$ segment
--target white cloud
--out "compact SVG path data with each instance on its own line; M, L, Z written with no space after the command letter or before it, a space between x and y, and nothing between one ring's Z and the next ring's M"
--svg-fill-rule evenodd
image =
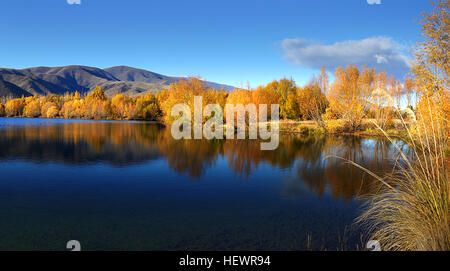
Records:
M367 3L370 5L376 4L379 5L381 4L381 0L367 0Z
M81 4L81 0L67 0L67 3L71 5L75 4L80 5Z
M378 64L387 63L388 63L388 61L386 57L382 55L375 55L375 57L377 61Z
M405 48L390 38L386 37L373 37L361 40L351 40L329 44L324 44L312 42L305 39L298 38L290 39L284 39L281 44L284 54L284 59L296 65L317 69L324 65L329 70L333 70L337 67L352 64L360 67L365 64L369 67L381 70L385 70L389 73L404 76L409 70L409 66L408 57L404 54Z

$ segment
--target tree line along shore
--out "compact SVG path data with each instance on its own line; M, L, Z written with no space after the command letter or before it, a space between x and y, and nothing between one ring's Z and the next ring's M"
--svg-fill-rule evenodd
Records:
M304 86L299 86L291 79L275 80L267 84L253 88L238 88L230 92L209 88L198 77L174 83L164 90L132 97L128 97L120 93L108 98L99 86L84 96L77 91L60 96L54 95L22 97L21 98L5 97L0 98L0 116L9 117L84 119L107 120L139 120L158 121L165 124L171 124L176 118L169 115L173 106L180 103L187 104L193 113L194 96L202 96L203 104L217 104L224 108L226 104L256 104L267 104L270 113L270 104L279 104L280 131L308 134L325 133L353 133L380 134L377 128L382 128L392 134L402 134L398 119L402 118L408 124L416 121L416 115L430 95L421 91L416 81L407 77L402 83L393 76L388 77L385 71L378 71L364 67L360 71L356 66L350 65L345 68L340 66L336 69L334 82L330 84L327 71L323 68L318 76L313 78Z

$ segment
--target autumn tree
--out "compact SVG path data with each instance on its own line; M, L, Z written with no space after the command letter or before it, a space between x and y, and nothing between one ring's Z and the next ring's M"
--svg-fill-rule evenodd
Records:
M392 75L391 76L388 83L388 92L391 97L395 103L395 105L399 111L401 107L401 101L404 93L402 84Z
M112 112L115 118L122 119L123 119L126 117L125 110L126 112L126 107L128 100L129 99L122 94L116 94L111 100Z
M39 97L27 97L25 101L26 104L24 108L23 114L25 117L34 118L39 117L41 114L41 110L40 101Z
M217 104L221 106L223 108L225 108L226 103L228 95L228 92L227 92L223 89L218 90L210 88L209 88L203 96L204 105L205 104Z
M160 109L155 96L151 92L140 96L136 98L136 116L139 118L146 120L157 120L160 116L161 114Z
M276 80L269 83L266 87L268 91L273 91L277 93L279 97L278 103L280 107L280 118L285 119L298 119L299 117L298 107L296 98L297 88L294 81L291 79L289 80L285 78L278 81Z
M385 129L391 124L395 114L393 109L394 101L389 93L388 88L388 80L386 72L383 70L376 76L375 81L375 88L372 92L371 97L371 117L373 117L376 123L380 128Z
M428 14L423 13L423 19L421 20L422 28L423 41L419 42L415 49L412 72L415 77L415 86L420 99L417 109L417 114L424 124L432 125L434 114L434 121L438 121L442 127L447 127L447 134L450 127L449 123L450 113L450 56L449 47L450 17L448 13L450 8L450 0L437 0L432 2L433 10Z
M252 95L252 91L245 89L234 89L228 96L226 102L226 104L234 105L241 104L245 106L251 103L253 103Z
M250 104L254 104L253 103L252 91L251 91L247 89L234 89L228 96L226 102L227 106L231 106L242 105L245 107ZM245 122L248 123L249 119L249 112L246 112L244 118L245 118ZM227 107L225 107L223 112L225 120L228 121L226 113ZM236 112L233 117L233 118L237 120L238 118L238 113Z
M10 100L6 102L5 107L6 116L11 117L17 116L21 116L23 115L23 111L26 104L25 103L25 98L21 97L23 98L18 98Z
M88 95L81 104L82 108L82 116L88 119L105 119L111 115L111 103L108 99L106 95L101 87L97 86L92 92L88 94Z
M404 86L404 94L406 98L407 106L407 107L411 107L413 103L413 99L415 91L415 84L414 79L413 79L409 77L405 77L404 80L403 84Z
M317 84L321 90L322 94L327 95L329 91L330 86L329 85L329 79L328 74L326 71L326 70L325 66L322 66L320 73L317 79Z
M330 104L330 108L324 118L329 119L333 116L335 116L344 122L344 128L348 131L357 131L361 126L363 118L366 116L370 105L370 97L374 87L374 80L375 70L368 69L364 66L361 74L355 65L348 65L345 70L342 66L337 68L335 74L335 80L330 90L328 98Z
M173 107L177 104L185 104L189 106L192 115L191 118L193 121L194 107L194 96L202 96L206 92L207 88L201 80L197 78L192 77L187 80L182 80L178 82L171 84L168 89L164 91L165 99L161 100L161 109L166 123L172 123L177 117L171 116L171 111Z
M48 118L54 118L58 116L59 112L58 108L56 106L52 106L46 111L46 115L44 115Z
M55 107L58 111L59 109L59 105L58 107L59 102L55 99L51 99L47 98L42 101L41 102L41 116L43 117L47 117L48 119L48 112L50 108ZM49 114L53 116L55 114Z
M96 100L105 101L108 99L102 88L99 86L97 86L91 93L90 92L86 98L86 101Z
M111 114L111 102L108 100L102 101L104 100L93 100L90 104L90 111L85 111L88 115L86 116L87 118L99 120L100 119L108 119Z
M320 127L324 126L322 116L325 112L328 105L328 101L322 90L320 85L320 81L312 80L309 84L302 88L298 88L297 95L297 102L299 109L300 116L304 120L314 120Z
M84 101L81 97L78 92L76 92L72 95L64 95L63 100L65 101L61 109L60 113L63 117L68 119L77 118L82 118L84 117L83 110L84 112L83 106L84 108Z
M41 103L42 107L45 103L51 103L56 106L56 107L61 108L64 102L63 97L60 96L55 94L51 94L43 97L41 97ZM76 91L72 96L78 99L80 98L76 96L80 94Z
M415 49L412 71L418 82L418 86L422 92L436 92L445 90L449 91L450 75L450 60L449 45L450 17L448 13L450 6L450 0L432 0L433 10L430 14L423 13L423 19L421 20L422 28L423 41L419 42Z
M257 107L258 113L259 111L259 106L263 104L267 104L267 114L268 118L270 118L271 106L273 104L278 104L280 97L279 93L268 88L263 86L260 86L251 92L252 96L252 100L253 102Z

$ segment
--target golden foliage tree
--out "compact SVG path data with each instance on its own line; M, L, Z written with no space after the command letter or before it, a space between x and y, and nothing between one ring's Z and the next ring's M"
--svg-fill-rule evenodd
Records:
M227 98L226 103L227 104L236 105L238 104L247 105L251 103L253 103L252 97L252 93L250 90L244 89L236 89L230 93Z
M226 100L226 104L229 105L236 105L241 104L244 106L246 106L253 103L252 91L251 91L247 89L235 89L235 90L231 92L228 96ZM238 114L237 111L234 115L234 119L238 119ZM245 120L248 121L248 113L246 113L245 116ZM227 115L224 111L224 116L226 120ZM223 109L226 110L226 108Z
M253 103L257 106L257 110L259 111L259 105L266 104L267 106L268 113L267 114L268 118L270 117L271 107L272 104L278 104L280 97L279 93L263 86L259 86L259 87L252 91L252 99Z
M163 113L165 123L171 123L178 117L172 117L171 114L172 107L180 103L188 105L190 109L192 114L191 119L193 119L194 107L194 96L202 96L206 92L207 88L201 80L197 78L191 77L188 81L184 80L174 83L169 86L168 90L164 91L163 95L165 96L163 100L161 100L161 109ZM162 94L160 94L160 99Z
M44 101L41 108L41 116L46 117L47 117L47 113L48 111L51 107L55 107L58 108L56 104L54 102L48 101L46 102Z
M125 115L127 102L128 99L122 94L116 94L111 100L112 112L115 118L122 119L126 118L126 113Z
M385 71L381 71L376 77L375 88L372 92L371 97L371 108L372 116L377 124L380 128L385 129L391 124L394 117L394 111L392 107L394 102L388 90L388 82L387 75Z
M328 97L330 104L330 109L325 116L326 119L330 119L330 115L336 116L344 122L344 127L346 130L351 132L356 131L360 128L363 119L367 114L370 104L370 96L375 87L374 80L376 74L375 70L368 69L364 66L361 74L355 65L348 65L345 70L342 66L337 68L335 74L335 80L330 90Z
M395 105L399 110L401 107L401 102L404 92L402 84L392 75L391 76L389 80L389 93L395 103Z
M60 113L63 117L67 119L78 118L82 118L83 116L82 112L83 100L79 99L76 99L72 100L65 102L61 110L61 113Z
M51 106L46 112L46 117L49 118L54 118L58 116L59 112L58 108L55 106Z
M427 14L423 13L422 26L422 34L425 39L416 46L415 51L412 72L415 77L415 86L418 91L420 101L417 110L418 119L422 118L425 123L433 123L429 121L432 117L429 108L431 103L435 118L439 118L439 123L447 128L447 133L450 128L448 121L450 117L449 99L450 81L450 56L449 47L450 17L448 13L450 8L450 0L438 0L432 1L433 7L432 13Z
M90 92L86 98L87 103L88 102L92 100L96 100L105 101L107 100L107 96L106 95L101 87L97 86L91 93Z
M321 90L321 92L325 95L327 95L329 91L330 86L329 83L329 79L327 71L326 73L326 68L323 66L317 79L317 84Z
M224 89L219 90L213 89L208 89L204 95L203 96L203 102L206 104L217 104L224 108L227 100L228 94Z
M85 118L90 119L105 119L111 115L111 104L106 95L101 87L97 86L84 100L81 105L82 109L81 115Z
M450 17L448 13L450 8L450 0L432 0L433 10L430 14L423 14L424 18L421 20L422 28L422 34L425 39L416 46L415 51L412 71L417 80L419 89L423 92L449 91L450 73L450 58L449 47Z
M297 101L296 96L297 88L293 79L289 80L285 78L278 81L276 80L269 83L266 87L268 91L272 91L277 93L279 98L278 103L280 107L280 118L285 119L298 119L299 117Z
M5 107L6 116L10 117L21 116L23 115L23 110L25 106L25 98L22 97L22 98L13 99L6 102Z
M303 120L314 120L318 125L323 126L322 116L325 112L328 105L328 101L326 97L322 91L322 89L319 83L313 81L303 88L298 88L297 101L300 115Z
M411 107L413 104L413 98L416 91L415 80L409 77L405 77L404 80L404 93L406 98L407 106L407 107Z
M25 117L34 118L39 117L41 114L41 109L39 97L27 97L26 100L26 104L24 108L23 114Z
M151 93L148 93L137 97L136 102L136 116L141 119L148 120L157 120L160 116L160 109L155 96Z

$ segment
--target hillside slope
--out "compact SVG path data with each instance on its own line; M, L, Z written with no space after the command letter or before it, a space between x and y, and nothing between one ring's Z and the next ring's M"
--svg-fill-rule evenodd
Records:
M101 86L109 96L119 93L123 93L130 96L138 95L149 91L154 92L166 88L172 83L185 79L182 77L171 77L140 69L124 66L120 66L103 69L85 66L64 66L62 67L37 67L18 70L14 69L0 68L0 96L10 96L17 97L35 95L57 94L61 95L68 92L78 91L82 93L87 93L93 90L97 86ZM220 89L223 88L229 92L233 87L216 83L205 81L207 86Z

